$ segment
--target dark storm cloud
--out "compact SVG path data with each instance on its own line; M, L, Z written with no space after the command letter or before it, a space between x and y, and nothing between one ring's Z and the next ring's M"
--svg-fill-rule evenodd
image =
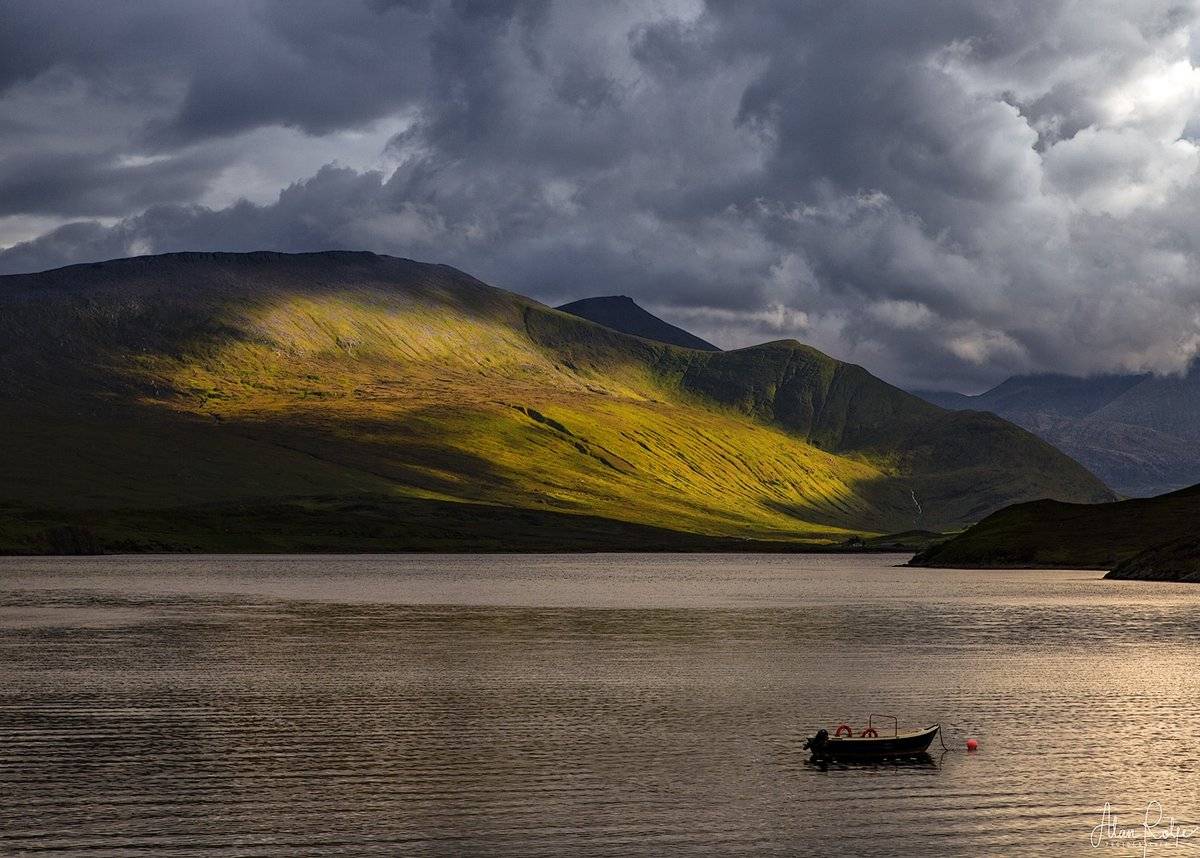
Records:
M1200 348L1200 193L1194 137L1200 100L1195 3L1157 0L1087 4L1017 0L769 3L277 2L258 2L42 5L11 3L0 33L0 229L25 238L38 218L109 217L115 223L67 223L0 252L0 270L17 271L127 254L181 249L360 248L449 262L504 286L551 301L623 291L729 346L793 335L903 382L978 386L1016 370L1178 369Z
M240 12L219 41L209 44L188 71L185 95L172 115L148 123L146 139L151 145L168 146L274 124L298 128L310 134L321 134L365 123L412 101L429 88L429 28L421 4L394 4L372 7L303 1L260 4L253 13Z
M72 73L94 90L97 100L140 97L163 81L177 86L170 105L148 104L144 130L150 138L174 145L269 124L284 124L317 134L368 121L414 98L428 87L429 22L425 3L362 4L291 0L120 3L101 6L87 0L53 3L15 0L6 4L0 35L0 91L57 70Z
M13 155L0 161L0 216L16 214L121 215L161 202L195 199L203 190L216 162L202 152L179 158L139 161L123 161L118 155L88 152L46 153L36 152Z

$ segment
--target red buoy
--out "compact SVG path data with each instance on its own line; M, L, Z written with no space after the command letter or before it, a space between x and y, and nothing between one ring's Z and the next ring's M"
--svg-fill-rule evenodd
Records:
M968 738L966 744L967 750L972 752L977 750L978 746L977 740L973 738Z

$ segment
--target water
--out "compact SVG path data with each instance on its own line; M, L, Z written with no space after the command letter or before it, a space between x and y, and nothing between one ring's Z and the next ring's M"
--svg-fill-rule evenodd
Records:
M157 855L510 854L514 855L749 854L1141 855L1141 844L1093 850L1088 839L1109 802L1120 824L1140 824L1150 800L1182 824L1200 818L1200 587L1101 581L1093 572L965 572L893 568L901 556L625 556L0 559L0 854ZM805 734L846 720L860 727L871 710L894 713L908 726L942 721L952 749L924 765L815 769L799 747ZM1147 854L1200 853L1200 831L1193 838L1147 845ZM976 755L961 751L967 735L982 743Z

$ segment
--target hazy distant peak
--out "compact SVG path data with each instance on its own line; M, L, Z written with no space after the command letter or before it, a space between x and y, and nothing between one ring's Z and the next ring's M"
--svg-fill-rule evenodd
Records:
M1080 461L1120 493L1131 496L1157 495L1200 481L1200 387L1200 376L1194 364L1184 376L1161 376L1148 373L1081 376L1052 373L1014 376L975 397L944 391L914 391L919 397L950 410L988 410L1033 432Z

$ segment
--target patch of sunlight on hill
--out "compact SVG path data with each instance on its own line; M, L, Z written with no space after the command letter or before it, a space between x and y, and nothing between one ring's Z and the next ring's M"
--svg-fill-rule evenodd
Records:
M135 371L161 392L147 400L174 410L217 417L226 428L389 480L404 494L579 512L713 534L834 537L881 520L860 489L882 477L874 465L820 451L794 436L652 380L646 371L617 365L612 372L557 361L504 318L492 320L415 301L380 303L370 295L302 297L242 310L226 320L235 333L190 345L181 355L141 355Z
M238 336L190 343L181 355L147 354L132 356L142 378L157 381L174 393L190 393L200 400L227 399L232 407L252 404L257 411L269 405L264 397L279 395L278 406L286 411L296 399L350 396L365 399L435 397L442 392L457 396L463 383L547 385L557 389L643 398L636 382L645 383L645 371L631 383L618 373L603 375L562 365L531 343L513 320L480 318L454 306L428 305L420 300L384 301L375 293L299 296L259 306L242 306L228 316L226 323Z
M855 494L854 483L872 481L879 474L870 467L825 454L774 429L699 410L666 404L614 401L592 396L504 403L500 406L444 410L434 425L442 444L465 455L483 456L492 468L486 500L513 502L516 491L522 504L538 504L561 510L596 511L606 516L713 533L795 536L797 530L842 531L829 522L866 521L875 512Z

